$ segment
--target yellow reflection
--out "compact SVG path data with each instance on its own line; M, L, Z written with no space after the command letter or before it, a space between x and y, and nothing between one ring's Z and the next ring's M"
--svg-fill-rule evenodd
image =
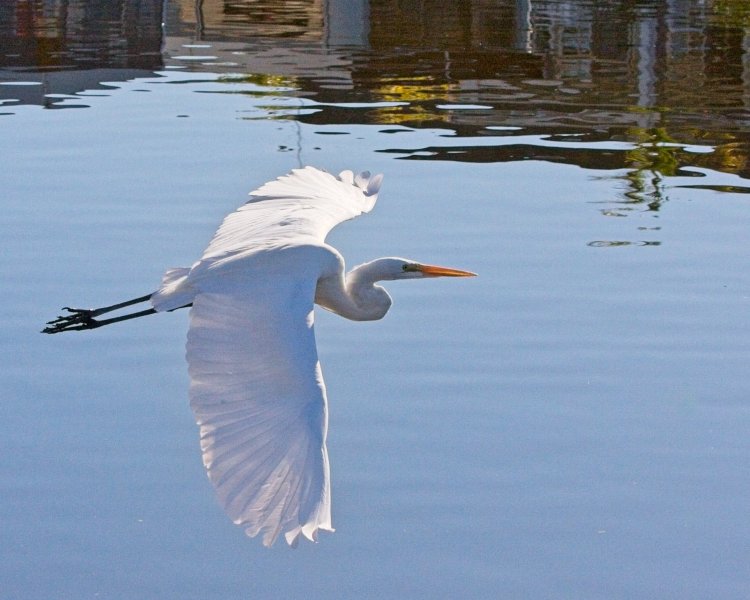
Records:
M218 82L223 83L235 84L238 83L248 83L260 86L279 88L279 87L288 88L299 89L298 78L291 76L285 76L274 74L256 73L250 74L235 75L219 77Z
M715 0L713 7L713 12L716 19L723 24L738 27L750 27L750 4L737 0Z
M671 176L675 175L679 166L678 153L682 152L682 146L666 145L676 143L664 128L657 128L646 130L639 128L629 128L628 137L634 140L638 145L633 149L626 152L626 164L633 167L636 172L646 171L659 174L663 176Z
M444 101L449 98L451 93L459 92L461 88L456 84L450 83L438 84L428 77L416 78L412 81L429 81L428 85L415 83L403 84L387 84L387 80L381 80L381 84L372 90L375 95L385 101L416 101L439 100Z
M750 166L750 158L748 155L748 149L746 144L734 142L735 141L717 146L714 151L711 162L714 169L724 172L739 174L743 176L747 173Z
M380 78L378 86L373 88L373 95L382 101L393 102L409 102L409 106L385 107L376 109L373 113L379 123L390 124L416 123L423 122L450 122L450 113L443 111L438 112L422 106L413 104L415 102L428 102L432 101L449 102L453 100L455 94L460 93L460 86L455 83L436 83L433 77L429 76L413 77L409 83L397 83L395 77L390 84L391 78Z
M392 125L408 123L411 124L422 122L432 122L436 121L449 122L449 114L446 110L439 113L426 110L424 107L412 105L410 106L384 107L375 109L372 113L375 117L375 122L379 123Z

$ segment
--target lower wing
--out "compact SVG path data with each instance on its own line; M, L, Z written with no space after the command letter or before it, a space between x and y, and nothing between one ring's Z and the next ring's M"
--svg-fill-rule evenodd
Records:
M275 281L272 289L243 288L215 293L199 293L195 298L191 312L187 349L190 378L190 402L199 426L203 461L220 502L230 518L252 537L263 532L263 544L270 547L282 533L289 545L296 545L300 534L314 542L318 529L331 531L329 467L325 442L327 426L326 394L316 350L312 319L314 290L295 282L287 287Z

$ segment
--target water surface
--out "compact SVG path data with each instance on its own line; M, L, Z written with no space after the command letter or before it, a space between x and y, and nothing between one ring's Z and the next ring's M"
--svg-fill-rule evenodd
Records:
M750 494L748 385L748 132L750 19L740 3L710 2L296 2L10 2L0 8L0 179L4 192L2 298L5 314L0 489L3 588L9 597L206 598L342 597L601 598L745 598L750 574L746 506ZM351 323L319 310L316 331L331 404L330 437L335 533L294 551L249 540L221 514L200 462L197 434L188 406L183 346L188 316L179 312L81 334L43 337L37 331L63 304L99 305L149 292L168 266L191 264L224 216L261 183L302 164L386 173L377 210L334 231L330 239L353 265L386 254L477 270L476 280L393 283L394 309L379 323Z

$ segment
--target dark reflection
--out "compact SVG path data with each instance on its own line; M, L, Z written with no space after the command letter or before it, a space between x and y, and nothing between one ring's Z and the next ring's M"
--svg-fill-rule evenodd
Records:
M619 195L602 203L601 215L619 218L635 212L657 216L669 199L671 178L704 176L687 168L698 167L748 177L750 146L750 9L744 3L703 0L630 1L626 0L572 1L501 0L443 1L373 0L369 2L298 2L282 16L270 10L262 16L247 3L227 3L205 1L199 7L183 1L180 30L168 28L167 63L184 64L178 57L192 41L209 42L215 61L196 68L214 70L224 62L226 72L273 75L295 90L294 94L327 105L315 111L278 110L277 118L293 119L316 126L358 123L394 126L392 131L426 128L444 129L451 135L428 146L412 145L408 136L399 136L386 151L406 160L485 162L532 160L563 163L611 173L622 182ZM656 240L591 242L593 247L657 246ZM351 103L399 102L396 106L349 107ZM728 192L740 186L707 185L699 188ZM238 55L238 30L249 34ZM621 142L620 147L599 146L604 142Z
M635 246L660 246L662 242L654 241L616 241L613 240L609 241L593 241L587 244L588 246L601 248L602 247L612 247Z
M721 192L734 193L750 194L750 187L745 187L725 185L683 185L678 187L693 189L703 189Z
M627 188L621 202L657 212L665 200L663 181L689 165L750 177L750 4L728 0L419 0L167 0L18 0L0 4L1 63L4 79L27 78L41 70L84 73L96 68L123 69L118 79L132 78L134 72L169 67L231 74L231 80L292 89L284 95L306 97L326 106L314 111L279 111L277 118L293 119L316 126L358 123L407 128L442 128L467 141L423 148L404 146L390 150L412 160L491 161L532 159L569 163L592 169L625 169ZM45 92L68 93L98 87L92 79L58 81L47 75ZM0 88L0 97L29 99L41 91ZM600 149L592 141L628 142L627 148ZM389 106L351 107L351 103L401 103ZM685 150L685 145L708 147L704 154ZM560 145L528 142L535 135ZM475 138L498 138L498 143L475 143ZM518 143L508 143L508 137L527 136ZM118 80L110 71L105 79Z
M161 67L162 18L163 0L53 0L14 0L0 3L0 68L42 70L116 68L127 69L155 69Z
M197 3L185 0L172 5L167 23L166 62L195 69L272 75L297 89L296 94L330 104L395 101L408 104L366 111L332 107L310 114L284 116L313 124L368 123L447 128L462 136L487 135L486 126L500 125L520 127L522 131L581 135L581 152L552 152L528 149L526 159L543 156L596 168L629 167L645 172L640 152L607 154L583 150L587 136L643 144L643 155L650 155L650 145L656 137L679 143L718 146L715 152L699 157L702 166L747 176L750 93L750 8L743 3L704 0L634 1L619 0L585 1L483 0L444 2L438 0L300 1L294 3L205 0ZM515 160L525 150L506 146L501 149L489 147L410 149L412 159L483 160ZM443 104L488 106L485 111L440 109ZM669 177L668 161L656 160L648 168ZM190 53L216 56L205 64L187 63ZM205 41L211 52L189 47Z
M169 3L169 23L171 35L190 36L203 41L232 41L244 42L266 38L270 39L321 42L324 25L324 4L319 0L297 0L284 2L276 0L226 0L217 2L213 0L180 0Z
M162 34L163 0L16 0L0 2L0 81L14 83L37 82L41 85L0 85L0 101L12 100L11 104L39 104L51 108L86 108L86 103L63 103L55 96L75 94L83 90L107 89L101 81L118 81L153 75L153 71L162 67Z

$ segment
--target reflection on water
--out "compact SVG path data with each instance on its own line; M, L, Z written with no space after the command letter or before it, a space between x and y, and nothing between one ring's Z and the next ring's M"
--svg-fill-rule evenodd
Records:
M134 69L155 69L161 66L161 33L163 0L139 0L135 2L124 0L94 1L80 0L61 1L57 0L16 0L0 4L0 68L41 70L111 68Z
M274 0L259 0L251 2L233 1L180 0L169 3L169 27L172 34L180 36L191 36L198 40L207 41L230 41L245 42L249 40L277 39L285 39L316 44L324 42L324 31L327 21L324 17L325 3L320 0L298 0L290 2L281 2ZM356 0L353 4L361 5Z
M695 0L661 2L501 0L497 1L400 3L394 0L349 1L248 2L212 0L167 2L164 16L160 0L121 1L17 2L0 6L1 65L7 80L40 78L28 70L111 68L135 69L167 67L244 75L255 82L260 78L295 90L293 94L327 104L328 109L284 116L312 124L369 123L448 128L461 137L517 134L486 129L498 125L518 127L522 134L560 132L581 143L579 151L555 152L522 146L482 144L465 148L411 148L407 155L416 159L479 161L517 160L520 155L602 168L633 168L631 199L657 194L659 186L643 183L655 173L668 176L685 163L748 176L748 109L750 105L750 10L742 3ZM587 150L587 141L619 140L637 143L639 150L613 155ZM47 105L62 103L48 94L73 92L70 73L64 90L47 77L44 100ZM686 161L680 144L710 145L715 151ZM354 101L395 103L367 111L352 111L338 105ZM19 90L0 85L0 99L19 99ZM80 90L92 88L92 80L81 71ZM22 93L41 102L39 90L26 90Z
M429 145L412 145L403 137L386 151L408 160L495 162L539 160L617 172L624 185L621 196L600 210L604 216L624 216L633 210L657 212L668 198L669 180L676 176L704 177L703 169L750 177L750 8L743 3L695 0L673 0L666 2L500 0L496 1L402 3L395 0L301 0L297 2L205 0L106 2L91 0L17 2L0 4L0 81L0 99L6 112L22 102L65 108L85 107L78 93L103 88L99 83L145 76L162 67L225 74L227 83L242 81L279 90L260 118L290 119L318 127L340 124L379 124L410 130L430 128L447 132ZM708 181L703 189L747 191L750 187L734 182L729 185ZM621 147L598 147L603 142L623 142Z
M348 132L324 130L328 126L370 124L390 127L392 131L438 130L428 144L414 142L407 136L394 136L391 147L381 150L405 160L492 163L531 160L574 165L604 172L621 182L619 197L606 201L600 210L605 217L623 217L634 211L657 214L668 199L671 185L731 193L750 191L744 181L750 174L750 4L716 0L623 1L499 0L401 2L396 0L299 0L295 2L222 0L120 0L113 2L98 0L19 0L0 4L0 102L7 117L15 105L33 103L52 108L82 108L88 91L108 88L103 83L152 76L160 69L183 69L223 75L227 93L268 96L266 104L250 106L239 118L292 120L313 126L318 135ZM712 172L740 176L736 181L699 181ZM236 90L238 82L262 86L252 92ZM622 245L616 241L592 245Z

